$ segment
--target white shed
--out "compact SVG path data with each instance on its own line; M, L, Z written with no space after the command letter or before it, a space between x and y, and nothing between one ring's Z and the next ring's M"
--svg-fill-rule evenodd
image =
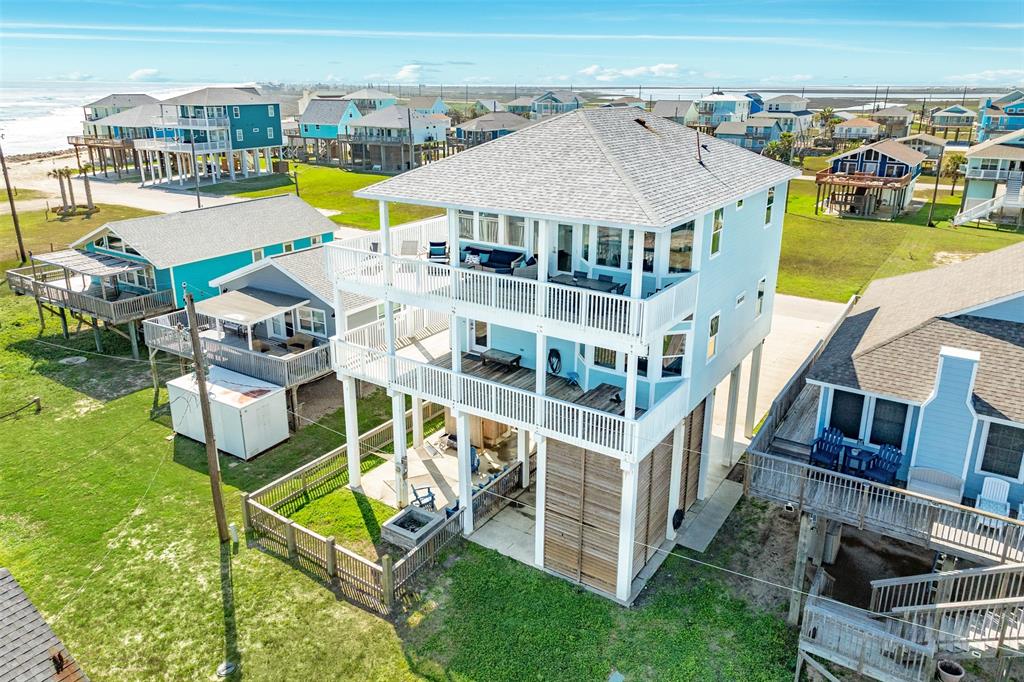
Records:
M285 388L216 366L209 366L207 381L215 439L218 449L246 460L287 439L289 435ZM191 373L166 382L174 432L200 442L205 442L201 410L195 376Z

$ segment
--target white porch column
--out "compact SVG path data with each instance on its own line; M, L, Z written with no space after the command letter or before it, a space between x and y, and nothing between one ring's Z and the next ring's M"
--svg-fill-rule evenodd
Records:
M549 221L539 220L538 242L536 246L538 263L537 270L537 283L538 281L536 308L538 316L544 317L546 311L547 287L549 263L550 238ZM538 358L539 365L542 358Z
M748 439L752 438L757 419L757 414L756 407L762 356L764 345L764 339L752 350L751 357L750 373L748 381L748 390L744 430L744 434Z
M642 298L643 272L644 250L644 231L638 228L633 230L633 251L631 263L631 274L629 294L631 298L638 299Z
M545 405L544 398L546 390L547 336L541 332L538 331L535 336L536 342L535 352L536 356L535 386L536 398L534 423L539 427L545 426Z
M736 442L736 430L739 394L739 388L741 379L742 361L733 368L730 374L728 399L723 447L724 465L731 467L734 461L734 453Z
M616 587L616 598L624 602L629 600L633 576L633 567L634 546L636 539L636 507L638 487L638 464L623 460L620 464L622 472L622 489L620 510L618 556Z
M704 426L702 436L700 471L698 485L697 500L703 500L706 496L706 488L707 474L712 451L712 430L715 398L717 389L712 389L705 399L704 418Z
M236 177L235 166L235 153L233 150L226 153L226 157L228 164L228 170L229 176L232 181L235 181Z
M188 164L184 163L185 154L177 154L178 180L179 186L183 186L187 172Z
M361 487L361 457L359 441L356 384L356 379L350 375L342 377L345 424L346 428L346 443L349 480L348 488L357 489Z
M391 255L391 250L389 207L388 202L384 201L379 201L379 227L381 242L381 253L385 255Z
M265 151L266 167L268 175L269 174L273 173L273 168L271 154L271 148L266 146Z
M413 397L412 404L412 413L413 447L417 448L423 446L424 436L423 401L421 397Z
M394 390L392 397L394 466L395 478L395 487L398 507L403 508L409 505L407 442L407 431L405 415L405 397L403 393Z
M141 180L140 186L143 187L146 185L146 179L145 164L140 161L138 164ZM145 152L140 152L140 158L144 153Z
M164 155L164 165L166 177L166 180L168 184L172 181L173 176L171 162L171 154L165 151Z
M666 533L667 539L672 539L676 534L673 524L673 516L680 507L680 488L682 481L682 468L684 448L686 416L683 416L674 428L673 433L670 486Z
M638 358L636 353L629 353L626 358L626 372L624 418L629 419L635 419L636 403L638 367Z
M530 478L529 445L528 432L525 428L517 427L517 461L521 463L521 487L525 489L529 486Z
M536 491L535 500L535 549L534 564L540 568L544 568L544 550L545 508L546 486L546 463L547 437L538 433L534 433L537 450L537 467L535 487Z
M460 507L462 511L463 533L468 536L474 531L474 525L472 501L472 490L473 486L472 473L469 414L464 412L457 412L456 417L458 464L458 484Z
M242 174L244 178L249 178L249 168L248 153L246 150L242 150L238 153L240 153L241 168Z

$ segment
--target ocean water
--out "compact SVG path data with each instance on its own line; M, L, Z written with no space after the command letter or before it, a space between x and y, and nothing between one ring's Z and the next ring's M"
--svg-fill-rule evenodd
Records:
M67 136L82 133L83 105L112 93L144 93L160 99L176 96L212 84L112 82L37 82L0 82L0 131L4 153L8 155L67 149Z

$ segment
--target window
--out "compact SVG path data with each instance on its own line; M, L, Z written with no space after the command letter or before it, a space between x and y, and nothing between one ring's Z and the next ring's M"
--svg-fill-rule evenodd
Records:
M480 233L479 240L492 243L498 243L499 222L498 215L493 213L480 213Z
M286 253L290 253L294 251L294 243L292 242L285 242L283 245L283 252Z
M736 307L738 308L745 302L746 296L746 292L744 291L739 294L736 298Z
M268 139L273 139L274 137L274 131L273 127L267 127L267 135Z
M265 255L262 247L252 250L252 258L254 262L258 261L263 259Z
M109 250L124 252L125 248L122 239L112 234L108 234L105 238L104 247Z
M622 245L622 230L618 228L602 227L598 227L596 264L601 266L616 267L621 267Z
M772 219L772 215L775 193L775 187L770 187L767 192L767 196L765 216L765 224L766 226L770 224Z
M326 323L326 316L324 311L318 309L306 308L298 308L298 326L301 331L320 336L326 336L327 332Z
M474 217L472 212L461 210L458 212L459 234L459 238L474 239Z
M869 441L877 445L890 445L903 449L903 438L908 408L906 404L878 398L875 400L873 416Z
M655 244L656 236L653 232L644 232L644 253L642 267L643 272L653 272ZM630 230L629 237L629 241L628 256L626 266L632 270L632 264L634 245L634 232Z
M243 141L244 134L243 130L239 128L240 129L236 129L236 139L239 143Z
M763 313L766 290L766 278L762 278L758 284L755 306L755 317L759 316Z
M736 202L736 209L738 210L742 209L745 200L741 199Z
M232 114L233 118L237 119L240 118L240 108L237 106L233 106L232 109Z
M323 239L322 235L313 235L310 240L311 246L319 245L323 243Z
M507 216L506 232L507 230L506 238L507 244L511 246L525 247L525 220L523 217L511 216Z
M708 361L709 361L715 357L717 353L717 337L719 332L720 320L720 314L715 313L710 320L709 325L709 332L706 357Z
M662 375L665 377L674 377L681 376L685 351L685 334L670 334L663 337Z
M1020 477L1021 462L1024 457L1024 429L996 423L989 423L982 461L980 467L983 472L1004 476L1016 479Z
M267 104L267 115L272 118L275 117L275 108L273 104L269 104L268 106Z
M283 315L278 315L270 319L271 329L271 335L278 338L286 338L286 329Z
M600 347L594 346L594 362L595 366L603 367L613 369L616 367L616 351Z
M689 272L691 268L693 238L694 233L694 220L672 228L670 237L668 273L678 273Z
M838 390L834 390L832 400L832 407L830 417L829 426L840 430L846 438L855 440L859 439L861 421L864 402L864 395Z
M253 127L252 130L253 133L258 134L260 131L261 130L257 127Z
M715 210L713 220L713 227L710 251L711 255L715 255L719 253L721 249L722 232L724 228L724 209L720 208Z

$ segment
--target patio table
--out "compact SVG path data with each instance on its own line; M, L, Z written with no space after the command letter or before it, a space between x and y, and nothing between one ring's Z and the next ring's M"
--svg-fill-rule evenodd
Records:
M576 278L567 274L561 274L551 278L552 282L568 286L589 289L605 293L608 293L615 289L617 285L615 282L611 282L588 278Z
M858 475L862 474L868 463L875 454L869 450L854 446L844 446L844 459L842 467L844 472L849 474Z

